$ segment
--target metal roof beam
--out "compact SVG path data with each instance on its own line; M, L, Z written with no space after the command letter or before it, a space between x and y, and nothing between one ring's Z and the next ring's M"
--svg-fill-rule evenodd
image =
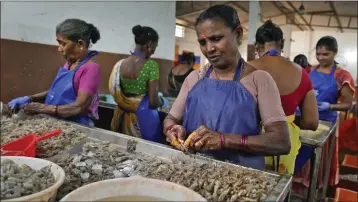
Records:
M316 27L331 28L341 28L338 26L334 26L320 25L311 24L312 27ZM354 27L341 27L344 29L358 30L358 28ZM279 26L283 26L287 24L285 24L276 24ZM298 24L301 25L305 25L303 24Z
M341 33L343 33L343 30L340 19L339 18L335 7L333 3L333 2L330 1L329 4L333 12L335 17L338 24L338 28L340 29Z
M324 16L334 16L333 11L312 11L310 12L306 12L302 15L307 15ZM281 16L283 15L287 15L283 13L279 13L281 14L277 14L268 16L263 16L266 18L272 18ZM341 14L338 16L343 17L358 17L355 15L341 15ZM296 12L287 12L287 14L293 14Z
M290 14L286 12L276 3L278 2L272 1L272 3L280 12L286 16L287 19L289 15ZM293 16L293 19L291 19L292 24L293 24L297 27L302 31L304 31L304 30L300 25L295 22L295 18Z
M249 12L249 11L237 2L234 1L230 3L234 6L232 7L235 7L237 9L238 9L246 13L247 15ZM260 15L260 21L264 23L264 21L262 15ZM260 4L261 7L261 2L259 2ZM243 21L242 23L244 23Z
M303 20L307 27L308 26L309 27L311 31L315 31L314 30L304 17L302 15L294 6L290 1L287 1L288 5L297 13L298 13L298 14L302 20Z

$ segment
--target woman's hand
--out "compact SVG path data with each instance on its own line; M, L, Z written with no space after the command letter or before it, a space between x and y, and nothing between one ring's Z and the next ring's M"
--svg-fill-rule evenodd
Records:
M317 103L318 105L318 111L321 112L330 110L330 103L326 102L319 102Z
M24 105L29 103L31 102L31 98L29 96L25 96L23 97L19 97L12 100L8 103L8 106L10 109L14 109L20 107L20 108L24 106Z
M201 125L195 132L197 134L194 134L190 141L189 146L189 148L195 151L198 151L203 150L201 151L210 150L218 150L222 149L221 142L220 133L216 132L211 130L205 126Z
M184 127L180 125L176 125L166 132L168 133L164 134L166 135L166 141L168 142L177 148L177 149L181 150L185 149L180 146L183 144L184 144L184 140L186 133L186 131Z
M43 110L47 105L41 103L35 102L31 102L33 103L26 104L24 107L24 113L28 115L32 115L30 116L36 115L42 113Z

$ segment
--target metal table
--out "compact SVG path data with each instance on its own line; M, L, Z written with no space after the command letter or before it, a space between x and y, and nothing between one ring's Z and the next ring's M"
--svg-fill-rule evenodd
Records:
M67 122L82 132L89 136L71 148L71 149L63 151L52 157L47 158L48 160L53 161L64 156L64 155L81 153L83 144L89 141L107 141L120 146L123 150L127 150L128 147L131 147L131 151L150 155L165 160L179 159L193 161L200 163L212 163L218 165L228 165L261 173L265 173L272 176L276 179L277 183L267 194L266 192L267 197L263 201L273 202L272 201L280 202L290 200L293 176L290 176L269 171L263 171L245 167L235 164L229 162L219 161L201 154L186 154L169 146L137 138L91 126L86 126L65 120L57 119L58 121ZM45 115L39 115L25 118L29 119L44 117L48 117Z
M322 199L325 197L328 185L328 181L330 170L331 163L335 140L335 135L337 123L340 120L337 117L337 122L333 124L333 123L325 121L319 121L319 123L329 127L330 129L326 132L320 135L312 137L305 136L302 132L300 136L301 143L307 146L315 148L311 159L310 182L308 196L303 198L306 198L308 202L315 201L317 197L316 195L318 175L322 153L322 149L326 142L330 139L329 143L328 160L324 164L324 178L322 194ZM300 196L301 199L303 197L295 194L296 196ZM339 118L339 113L338 116Z
M264 200L269 202L275 201L280 202L290 198L291 191L292 185L292 176L278 174L278 173L267 171L262 171L244 167L229 162L219 161L208 157L204 155L197 154L193 154L187 155L180 151L176 150L169 146L152 142L145 140L129 136L98 128L84 126L76 123L68 122L72 124L77 128L88 135L87 139L76 145L71 149L63 152L53 157L49 158L49 160L54 160L64 155L80 153L82 149L83 144L88 141L108 141L114 144L118 145L125 150L130 146L132 149L135 144L133 152L135 152L148 154L164 160L168 160L180 158L181 159L193 160L199 163L208 162L213 163L217 165L229 165L246 169L254 170L254 171L262 173L262 172L275 177L277 181L276 186L269 192Z

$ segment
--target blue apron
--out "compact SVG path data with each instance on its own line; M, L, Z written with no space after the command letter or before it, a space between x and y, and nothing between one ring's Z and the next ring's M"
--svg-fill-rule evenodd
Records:
M137 120L140 130L141 136L143 139L159 143L164 143L165 141L165 137L163 133L162 125L159 114L158 109L156 109L150 108L149 97L147 92L146 94L141 101L138 107L136 112ZM133 51L135 52L131 52L132 55L135 55L145 59L145 55L139 52Z
M141 136L143 139L159 143L164 143L165 141L165 137L163 133L162 124L160 118L159 113L157 108L150 108L149 98L148 94L146 94L141 101L138 107L136 112L137 120L140 130Z
M244 86L238 81L240 74L242 65L244 61L240 59L233 81L219 80L209 78L210 74L214 69L211 65L204 78L198 81L198 82L189 93L186 102L183 124L188 135L197 129L203 124L212 130L223 133L236 134L244 134L252 136L261 134L260 119L258 111L258 107L254 98ZM242 151L227 149L216 151L208 151L203 153L223 161L227 160L240 165L262 170L265 168L265 163L264 156L257 156Z
M337 104L339 95L337 82L334 76L334 75L336 68L336 62L335 62L330 73L331 74L327 74L319 72L316 70L320 67L318 65L309 75L312 81L313 87L316 92L316 96L317 102L327 102L331 104ZM338 115L337 111L326 111L322 112L319 112L319 120L334 122L336 122L337 117Z
M336 104L338 100L339 93L338 92L338 87L334 75L336 68L336 61L330 73L331 74L327 74L316 71L319 67L318 65L309 75L312 81L313 87L316 93L316 98L317 102L327 102L331 104ZM312 156L313 148L308 146L302 145L296 159L295 168L295 173L299 172L302 167L308 160ZM337 118L337 111L325 111L323 112L319 112L319 120L335 122Z
M64 105L73 103L76 101L77 95L74 88L73 83L74 76L78 69L84 64L88 61L94 56L99 53L96 51L91 51L86 58L82 61L72 70L66 69L61 67L58 72L55 79L52 84L45 101L44 104L51 105ZM76 122L81 124L88 125L93 124L92 120L88 117L87 112L86 114L65 118L68 120Z

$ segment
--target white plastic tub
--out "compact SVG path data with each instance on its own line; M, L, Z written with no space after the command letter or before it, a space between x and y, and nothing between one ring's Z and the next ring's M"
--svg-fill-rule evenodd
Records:
M40 192L25 196L22 197L5 200L1 200L2 202L19 201L48 201L56 196L58 188L63 184L65 177L65 173L63 169L59 166L56 164L46 160L35 158L19 156L1 156L1 162L7 159L9 159L20 165L21 165L25 164L29 166L33 169L38 170L46 166L51 166L51 171L53 174L55 179L55 183L50 187Z
M155 201L206 201L202 196L192 190L180 185L173 183L165 181L159 180L140 177L136 177L113 179L101 181L89 184L85 186L79 188L70 193L60 200L61 202L72 201L100 201L106 199L108 199L104 201L110 201L109 198L113 198L126 196L126 197L130 196L155 198ZM117 198L116 201L121 200ZM131 199L130 201L136 201ZM149 199L145 201L151 201Z

